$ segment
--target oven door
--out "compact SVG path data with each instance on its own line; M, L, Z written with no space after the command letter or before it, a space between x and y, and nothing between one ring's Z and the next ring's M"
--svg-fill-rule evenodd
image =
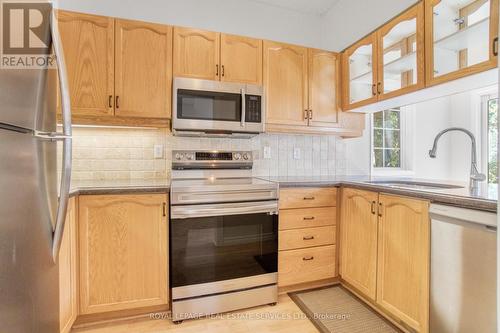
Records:
M171 208L170 241L171 252L170 259L170 267L172 288L176 288L203 284L208 287L217 287L212 283L236 279L245 282L245 278L254 277L266 283L276 283L278 244L278 206L276 200L266 202L256 202L204 205L175 206ZM249 285L242 285L243 289ZM218 288L213 291L222 291ZM211 291L202 290L206 293Z
M178 131L206 132L223 133L227 132L244 133L259 133L264 131L263 125L262 102L262 87L241 84L183 78L176 78L174 82L173 101L173 130Z

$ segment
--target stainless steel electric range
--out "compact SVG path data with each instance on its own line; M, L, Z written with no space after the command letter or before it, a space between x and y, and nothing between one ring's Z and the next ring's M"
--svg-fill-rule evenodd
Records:
M170 244L170 280L172 291L172 313L174 322L265 304L277 303L278 209L278 184L251 177L251 170L253 165L252 152L244 151L223 152L219 151L174 151L172 166Z

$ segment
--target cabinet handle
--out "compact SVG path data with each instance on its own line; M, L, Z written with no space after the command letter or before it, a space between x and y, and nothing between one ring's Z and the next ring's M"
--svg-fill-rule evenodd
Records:
M376 213L376 201L372 201L371 206L371 212L374 216Z
M116 96L115 101L115 105L118 110L119 107L119 96Z
M216 68L216 75L218 78L219 74L219 66L217 63Z
M308 110L306 110L308 109L304 110L304 120L308 120L309 114Z
M493 41L493 52L494 56L498 56L498 42L499 38L497 37L495 37Z
M162 209L163 217L166 217L167 215L167 205L164 201Z
M109 108L112 108L113 106L112 104L113 100L113 96L111 95L109 95L108 104Z
M304 235L303 240L313 240L314 238L314 236L305 236Z
M310 257L303 257L303 261L310 261L314 259L314 257L312 256L308 256Z
M376 85L374 84L372 84L372 95L375 96L377 95L376 89Z
M223 64L221 67L221 74L223 78L225 75L225 67Z
M315 219L315 217L313 216L311 217L304 217L303 220L310 221Z
M313 111L311 108L309 111L309 120L312 120L313 118Z
M378 82L377 87L377 92L380 96L381 92L381 82Z
M313 197L304 197L303 200L314 200L315 199L314 195Z
M379 203L378 216L381 217L383 216L383 203Z

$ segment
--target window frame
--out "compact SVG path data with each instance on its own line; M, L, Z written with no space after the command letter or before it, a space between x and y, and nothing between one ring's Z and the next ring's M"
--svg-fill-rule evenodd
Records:
M499 95L496 88L492 88L487 90L479 92L480 104L481 125L480 123L481 137L480 158L480 172L484 174L488 177L489 165L489 135L488 102L493 99L498 99ZM500 106L499 108L499 114L500 112Z
M400 107L398 111L400 115L400 157L401 165L399 168L383 167L375 167L374 164L374 126L374 112L370 116L370 168L372 176L410 176L414 175L413 166L413 161L410 159L413 155L413 129L410 125L414 114L415 107L413 106Z

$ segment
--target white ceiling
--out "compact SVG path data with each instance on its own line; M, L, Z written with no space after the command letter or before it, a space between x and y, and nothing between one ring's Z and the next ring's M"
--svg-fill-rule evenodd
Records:
M283 8L309 14L320 15L324 14L336 4L341 0L250 0L264 4Z

